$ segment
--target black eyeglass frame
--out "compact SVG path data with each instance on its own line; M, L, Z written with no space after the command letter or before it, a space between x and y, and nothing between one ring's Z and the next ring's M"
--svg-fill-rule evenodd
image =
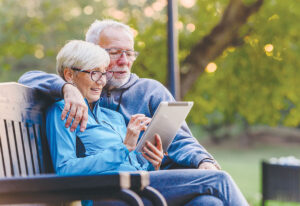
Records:
M113 72L108 72L94 71L88 71L82 70L78 68L74 67L71 67L72 70L75 71L86 73L89 73L90 75L90 79L95 82L99 81L104 75L106 77L106 81L109 81L113 76ZM91 73L101 73L101 74L99 78L95 80L93 78L93 74ZM109 75L109 78L107 74L110 74L111 73L111 75Z

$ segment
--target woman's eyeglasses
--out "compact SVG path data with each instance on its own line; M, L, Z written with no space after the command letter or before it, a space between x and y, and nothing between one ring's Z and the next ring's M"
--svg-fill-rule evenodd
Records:
M106 71L108 72L92 71L88 71L82 70L74 67L70 68L75 71L87 73L91 74L90 75L91 80L95 82L99 81L101 78L105 76L106 77L106 81L107 81L111 80L112 77L114 72Z

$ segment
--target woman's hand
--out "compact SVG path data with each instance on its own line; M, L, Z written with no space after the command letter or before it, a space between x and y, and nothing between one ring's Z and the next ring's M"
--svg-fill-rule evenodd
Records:
M126 137L125 138L124 143L128 150L131 151L135 149L139 135L142 130L146 130L148 124L150 123L151 119L152 118L147 117L143 114L135 114L134 116L133 114L128 124L127 129Z
M141 154L154 166L155 170L159 170L162 160L164 156L163 153L162 142L160 136L157 134L155 134L155 142L156 142L155 146L150 142L148 140L143 148L143 151L145 151Z

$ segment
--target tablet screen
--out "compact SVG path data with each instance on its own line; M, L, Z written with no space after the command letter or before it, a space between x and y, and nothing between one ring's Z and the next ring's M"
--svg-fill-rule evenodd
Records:
M152 120L143 135L140 139L135 150L141 153L146 141L151 141L155 146L155 140L154 135L159 134L162 141L163 151L166 152L169 146L175 137L178 130L184 121L190 110L193 105L193 102L161 102L152 118Z

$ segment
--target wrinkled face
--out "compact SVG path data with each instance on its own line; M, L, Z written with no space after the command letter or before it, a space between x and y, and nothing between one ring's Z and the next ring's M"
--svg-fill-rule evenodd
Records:
M102 48L106 49L110 49L114 48L124 50L134 50L134 43L128 32L122 28L107 28L101 32L99 40L99 44ZM111 80L107 83L110 88L116 88L120 87L126 83L127 83L130 77L130 73L132 65L134 61L135 60L130 60L126 55L124 52L120 57L116 59L110 58L110 64L108 68L109 71L113 71L115 73L114 74Z
M80 91L84 98L88 99L88 103L92 103L96 101L100 98L101 92L106 83L106 76L104 75L97 81L96 82L91 79L90 74L91 73L78 72L78 71L73 73L73 82L77 87ZM103 73L106 71L104 66L101 68L96 68L90 71L99 71Z

